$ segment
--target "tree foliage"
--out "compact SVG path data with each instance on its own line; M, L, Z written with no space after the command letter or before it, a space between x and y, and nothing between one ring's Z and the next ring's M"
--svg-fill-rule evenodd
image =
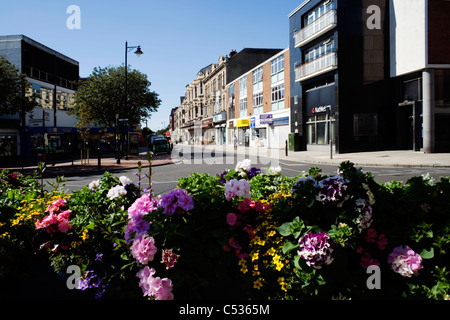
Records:
M29 88L30 84L27 82L25 74L19 74L19 70L12 64L2 56L0 56L0 115L11 115L20 112L27 112L32 110L36 104L34 95L25 96L25 92Z
M136 70L128 69L127 84L127 105L125 108L125 66L117 67L94 68L93 72L86 80L81 82L74 96L74 101L72 105L71 112L81 121L105 127L110 127L114 125L116 121L116 113L122 119L129 119L129 123L139 123L141 119L149 117L151 112L156 112L161 102L157 93L150 90L150 82L145 75Z

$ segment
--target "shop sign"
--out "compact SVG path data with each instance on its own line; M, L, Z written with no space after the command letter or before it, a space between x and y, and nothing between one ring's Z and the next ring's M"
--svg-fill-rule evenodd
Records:
M237 120L237 127L249 127L250 125L250 118L246 118L248 119L243 119Z
M218 123L226 121L227 119L226 111L222 111L224 112L217 113L213 115L213 121L214 123Z
M328 106L323 106L313 107L312 110L312 114L323 113L327 111L327 109L330 109L331 111L331 105L326 105Z
M260 124L264 124L271 125L273 124L273 115L271 114L264 114L260 115Z
M210 119L204 120L202 122L202 126L205 127L212 126L213 122L213 120L211 117Z

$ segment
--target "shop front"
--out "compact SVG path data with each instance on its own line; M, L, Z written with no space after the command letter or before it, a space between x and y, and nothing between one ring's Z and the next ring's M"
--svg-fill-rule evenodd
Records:
M216 144L219 145L225 145L226 143L226 125L227 115L226 111L222 111L224 112L217 113L213 115L213 123L215 127L216 131Z
M250 145L250 118L247 118L243 119L239 119L236 121L236 125L238 129L237 131L238 135L237 134L238 141L238 145L241 146L249 147Z
M334 133L335 131L335 85L329 85L316 89L308 90L305 95L306 109L306 126L307 146L307 150L325 151L330 149L330 141L334 141L335 137Z

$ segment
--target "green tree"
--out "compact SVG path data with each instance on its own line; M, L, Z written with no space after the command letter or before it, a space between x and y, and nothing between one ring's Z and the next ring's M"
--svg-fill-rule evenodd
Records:
M151 112L156 112L161 102L158 97L158 94L150 90L151 84L145 75L136 70L128 70L127 83L127 105L125 109L125 66L118 67L94 68L93 72L86 80L81 82L74 96L71 112L81 121L105 127L110 127L114 125L116 121L116 113L122 119L129 119L129 123L133 124L140 123L141 119L149 117Z
M0 115L10 115L18 113L24 114L32 110L36 106L35 95L25 95L26 92L30 85L26 79L26 74L19 74L19 70L12 64L2 56L0 54Z

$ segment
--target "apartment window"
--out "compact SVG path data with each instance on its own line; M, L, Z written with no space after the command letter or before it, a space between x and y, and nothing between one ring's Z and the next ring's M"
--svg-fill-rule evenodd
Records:
M253 84L264 81L263 80L263 67L261 67L253 71Z
M246 117L247 115L247 98L240 98L239 101L239 103L240 117Z
M274 84L276 83L284 80L284 55L282 55L277 58L271 61L271 83Z
M263 86L263 67L261 67L253 71L253 90L254 92L260 90L262 90Z
M271 92L272 107L272 111L283 109L284 109L284 82L283 84L277 85L272 87Z
M239 84L239 89L240 97L244 95L246 96L247 92L247 77L245 76L241 78L240 77Z
M304 16L303 21L304 27L312 23L316 20L318 19L329 11L335 9L335 1L328 0L323 2L317 6L312 10L306 14Z
M247 116L247 78L248 77L244 76L239 80L239 103L240 117L244 117Z
M284 71L284 55L282 55L271 61L271 75Z
M331 52L336 51L335 48L335 42L333 38L331 38L319 44L318 44L313 47L309 49L305 50L304 57L304 62L307 63L316 59L317 59L322 56Z
M256 93L253 94L253 113L256 114L254 115L263 113L263 91Z

